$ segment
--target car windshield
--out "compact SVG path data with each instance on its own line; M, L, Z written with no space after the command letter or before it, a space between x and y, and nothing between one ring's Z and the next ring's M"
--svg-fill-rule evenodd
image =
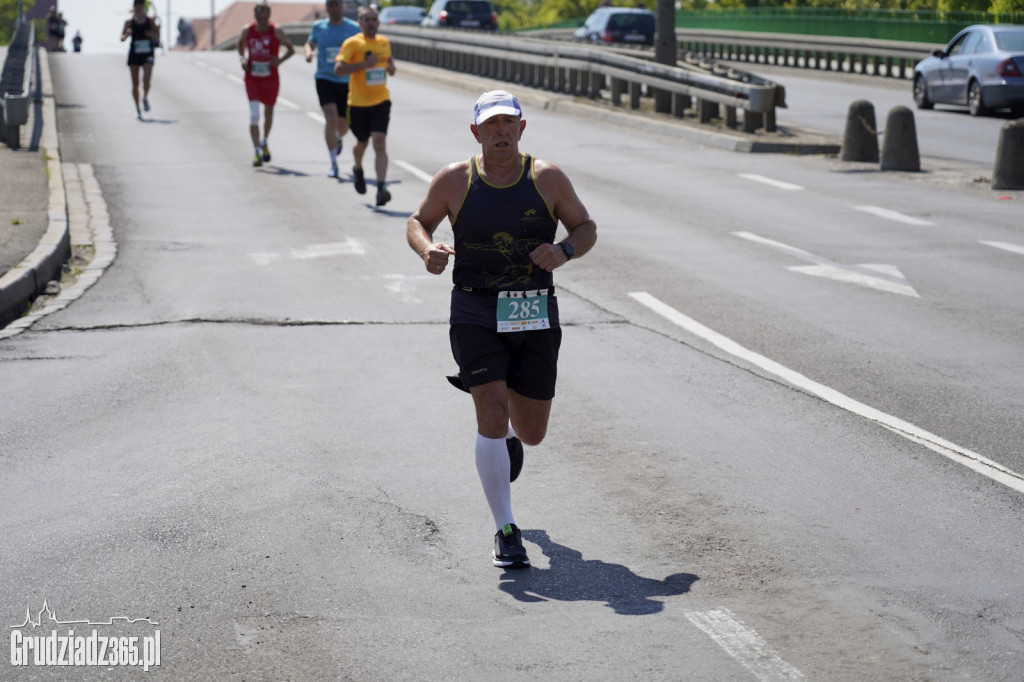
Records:
M463 0L458 0L453 2L449 2L445 5L445 9L450 12L461 13L479 13L490 14L490 9L488 3L483 1Z
M1013 52L1016 51L1024 51L1024 29L1015 29L1013 30L1005 30L995 32L996 44L1000 50Z
M652 16L645 14L638 14L628 13L626 14L616 14L611 17L608 24L609 30L634 30L644 32L653 32L655 27L655 22Z

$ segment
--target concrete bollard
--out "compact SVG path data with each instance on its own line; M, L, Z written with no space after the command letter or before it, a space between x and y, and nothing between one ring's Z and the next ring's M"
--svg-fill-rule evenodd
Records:
M992 183L992 189L1024 189L1024 118L1005 123L1001 130L998 143Z
M920 160L916 136L916 131L913 112L905 106L898 106L891 109L888 115L883 140L881 171L920 171Z
M879 151L874 108L871 102L864 100L857 100L850 105L848 113L841 152L841 161L857 161L877 163L879 159Z

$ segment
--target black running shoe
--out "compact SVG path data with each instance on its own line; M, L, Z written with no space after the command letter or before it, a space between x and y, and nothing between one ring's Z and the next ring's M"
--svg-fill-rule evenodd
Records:
M366 194L366 185L363 168L354 166L352 169L355 190L360 194Z
M375 205L378 207L385 205L392 198L390 193L385 187L381 186L378 190L376 194L376 200Z
M524 450L521 441L516 437L506 438L506 444L510 460L510 482L514 482L518 477L522 469L524 461Z
M529 567L530 562L522 542L520 529L514 524L506 524L495 535L493 555L493 565L499 567Z

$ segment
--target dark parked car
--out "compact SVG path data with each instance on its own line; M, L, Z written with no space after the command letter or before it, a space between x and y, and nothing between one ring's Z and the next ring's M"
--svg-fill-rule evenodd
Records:
M426 15L425 9L417 6L399 6L395 5L381 9L379 13L379 20L381 25L408 24L415 25L419 25Z
M1024 25L972 25L959 32L944 49L934 49L931 55L916 65L913 84L913 96L918 109L931 109L936 103L968 106L971 115L978 116L998 108L1010 108L1016 116L1024 116Z
M656 17L653 12L643 9L612 7L600 7L594 11L574 33L575 40L609 43L625 43L653 45L656 27Z
M498 16L488 0L435 0L420 25L430 27L448 27L497 31Z

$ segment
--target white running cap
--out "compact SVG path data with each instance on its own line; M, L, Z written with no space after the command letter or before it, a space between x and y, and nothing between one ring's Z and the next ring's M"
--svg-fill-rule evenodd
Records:
M474 124L480 124L492 117L501 114L516 116L522 116L522 109L516 97L507 91L495 90L484 93L479 97L474 106Z

